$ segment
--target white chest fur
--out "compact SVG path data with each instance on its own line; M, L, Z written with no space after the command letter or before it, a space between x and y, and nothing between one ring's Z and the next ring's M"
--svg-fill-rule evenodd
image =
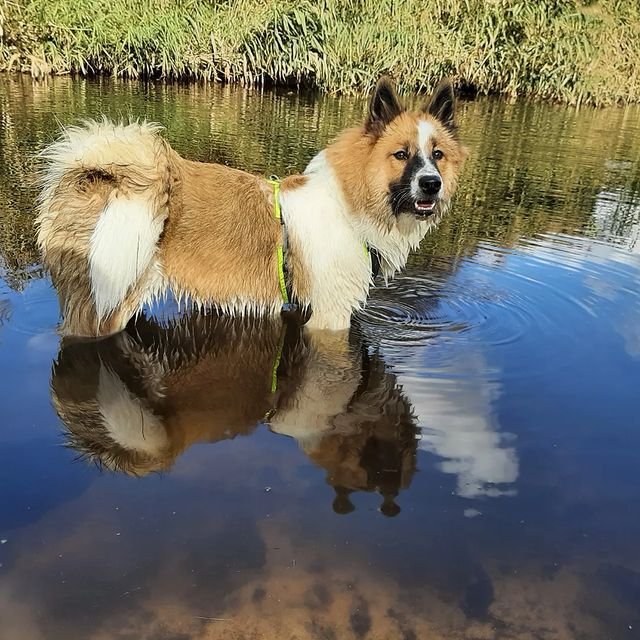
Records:
M350 211L331 167L322 151L310 163L305 172L309 179L303 187L281 194L282 211L289 233L299 251L309 274L313 313L308 324L310 328L338 330L349 328L351 313L365 304L372 281L371 262L367 247L375 248L381 257L381 272L386 280L404 267L410 251L416 248L426 233L437 224L440 213L427 220L419 220L406 214L390 220L389 228L382 229L373 223L368 224L366 212L355 213Z
M349 328L351 312L363 305L366 300L371 282L371 264L364 237L355 226L335 177L323 154L319 153L311 162L305 172L309 179L303 187L281 194L281 202L284 219L292 241L300 252L310 278L310 289L313 312L308 324L310 328L338 330Z

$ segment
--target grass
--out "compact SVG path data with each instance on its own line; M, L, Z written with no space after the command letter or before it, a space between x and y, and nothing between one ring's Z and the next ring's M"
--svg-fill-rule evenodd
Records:
M0 69L27 71L36 77L65 73L223 81L253 85L272 84L313 86L332 93L368 90L382 73L392 73L404 91L427 90L443 75L453 75L459 87L482 94L498 93L513 97L537 97L576 105L586 103L596 105L640 101L640 3L633 0L437 0L108 0L0 0Z

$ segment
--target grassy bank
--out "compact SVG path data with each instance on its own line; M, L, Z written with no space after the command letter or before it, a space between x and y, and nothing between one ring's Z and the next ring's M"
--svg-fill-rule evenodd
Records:
M459 86L481 93L500 93L512 96L533 96L576 104L602 104L640 101L640 4L635 0L442 0L108 0L0 0L0 68L32 72L36 77L51 73L110 74L127 77L149 76L173 79L204 79L246 83L306 84L335 92L369 88L383 71L394 75L404 90L424 90L445 74L455 76Z

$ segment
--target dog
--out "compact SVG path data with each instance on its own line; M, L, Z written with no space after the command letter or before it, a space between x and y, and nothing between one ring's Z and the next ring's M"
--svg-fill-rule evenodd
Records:
M383 77L375 87L364 124L346 130L311 160L304 173L273 181L222 165L190 161L179 156L159 134L160 126L152 123L115 124L105 119L66 129L58 140L42 151L41 191L37 214L38 244L60 298L63 334L99 337L120 331L147 304L170 293L175 298L233 315L274 316L291 303L302 309L310 329L347 330L353 312L364 305L376 270L387 280L405 266L409 253L448 210L467 152L457 133L454 91L449 79L441 82L423 108L411 112L401 104L391 80Z
M234 318L220 314L194 312L162 323L143 314L122 332L99 340L64 337L52 370L51 391L54 406L64 425L66 442L82 456L107 469L137 476L170 469L184 451L197 442L213 443L250 434L263 423L277 434L294 438L312 462L326 471L326 480L335 490L334 511L345 515L355 509L348 496L355 491L378 492L383 498L380 511L390 517L401 511L395 500L400 491L408 487L415 472L418 428L408 399L379 354L370 350L360 332L307 332L298 323L266 318Z

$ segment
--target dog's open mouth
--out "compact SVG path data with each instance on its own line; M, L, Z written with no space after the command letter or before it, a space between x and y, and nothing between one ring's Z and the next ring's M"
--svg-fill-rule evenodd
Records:
M417 200L415 203L415 211L417 215L426 217L430 215L434 212L436 205L436 201L423 199L424 200Z

